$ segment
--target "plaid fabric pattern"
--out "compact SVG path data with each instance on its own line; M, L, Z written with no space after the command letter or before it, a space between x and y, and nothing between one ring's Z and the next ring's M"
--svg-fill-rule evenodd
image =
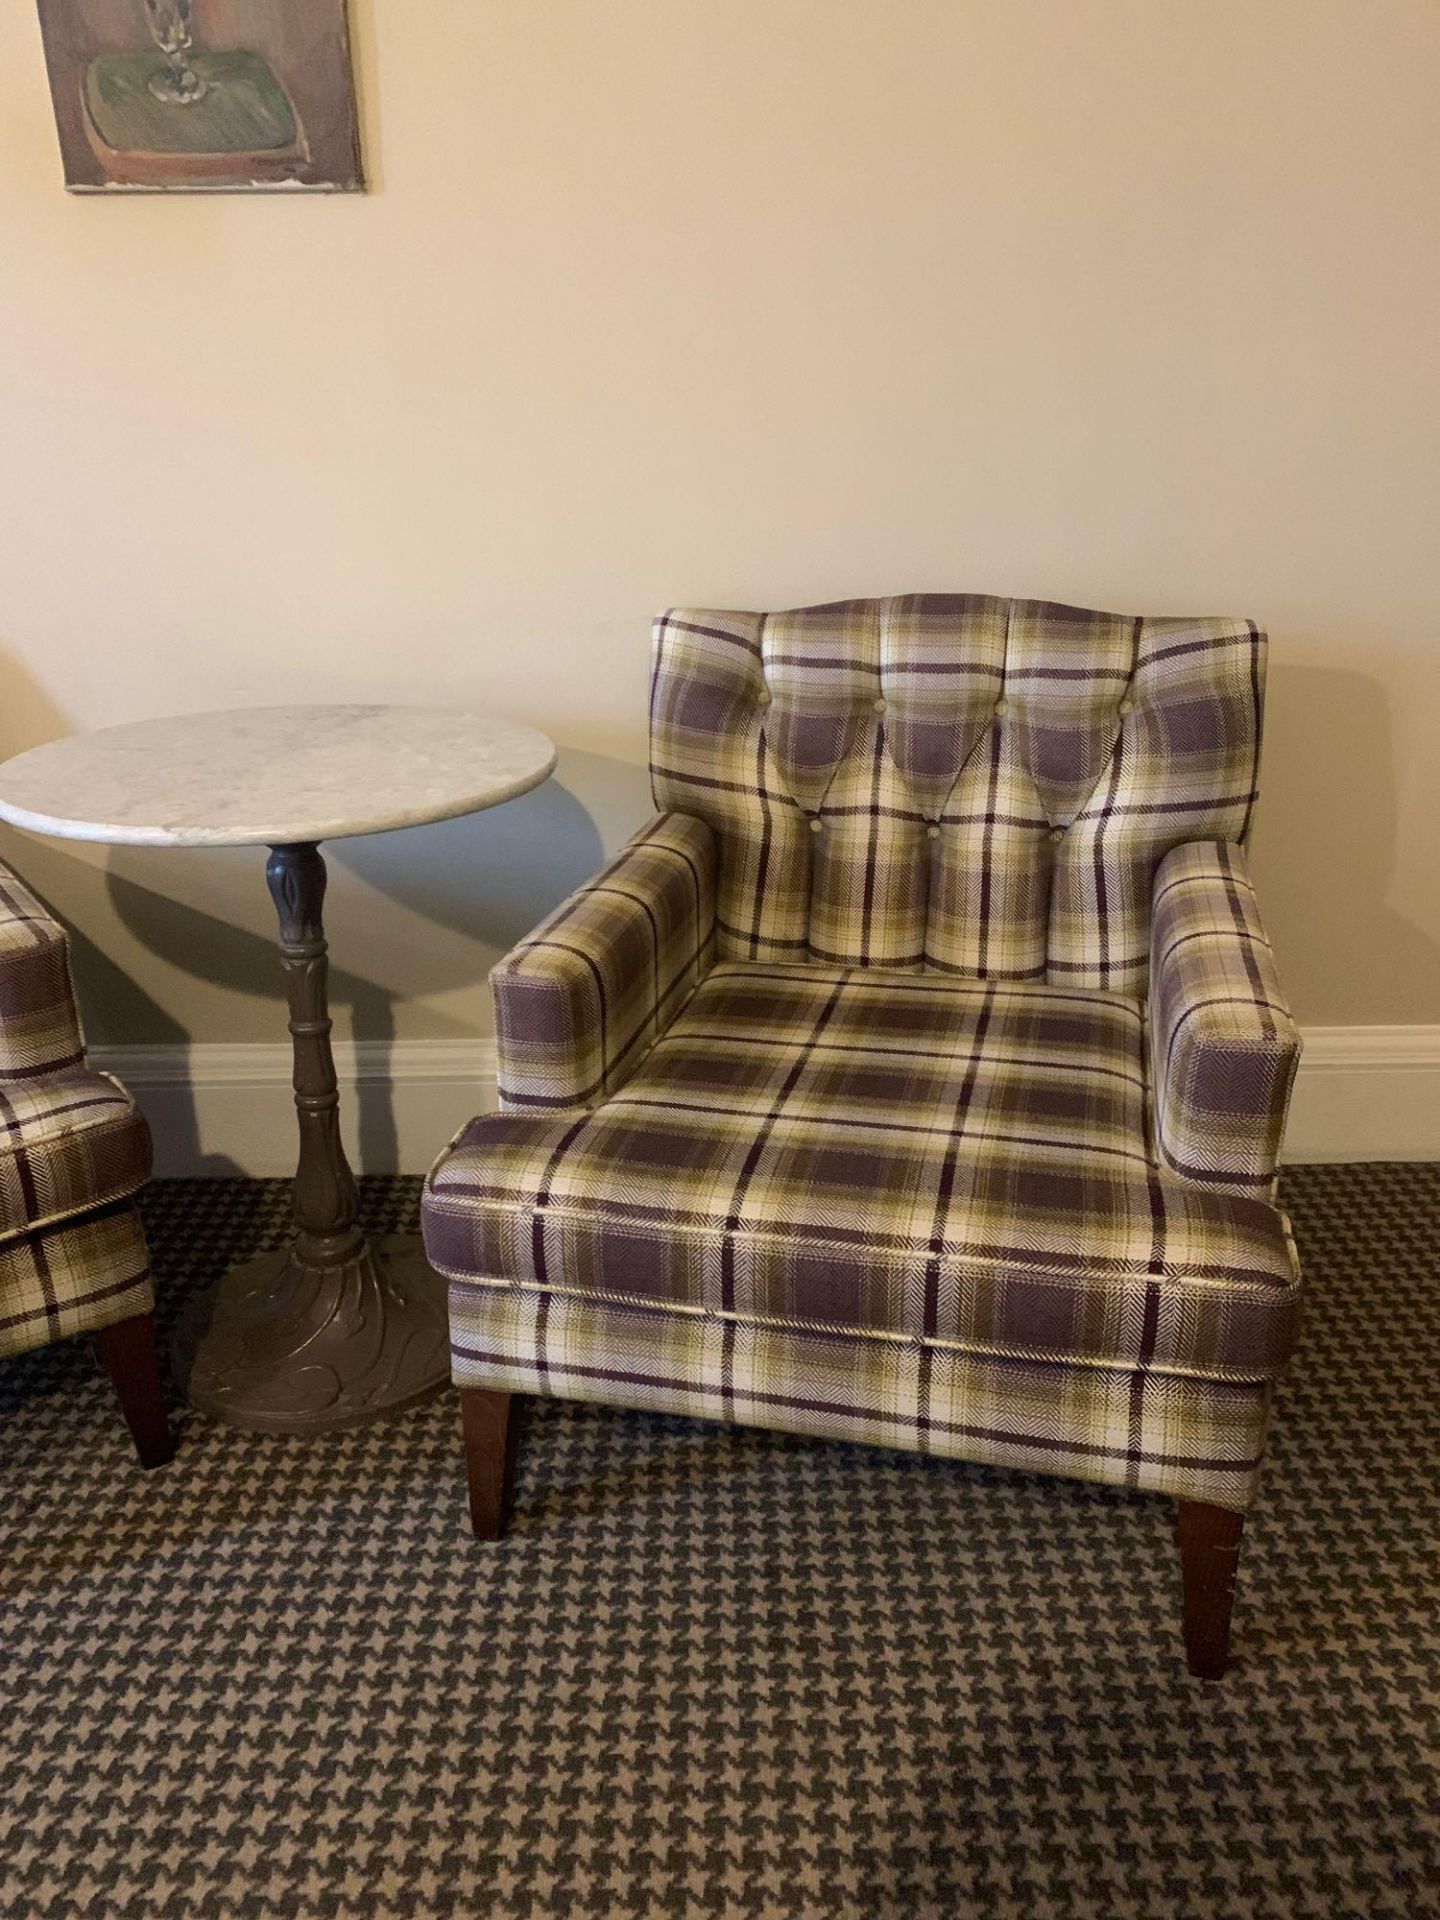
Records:
M1268 1194L1273 1191L1290 1095L1300 1054L1300 1038L1281 991L1242 849L1224 841L1178 847L1162 863L1155 882L1150 1007L1156 1149L1163 1168L1180 1178L1217 1191Z
M93 1331L152 1309L153 1297L145 1237L137 1209L127 1205L83 1219L58 1225L0 1244L0 1357L23 1352L81 1332Z
M9 870L0 865L0 1077L19 1078L49 1074L77 1065L83 1060L84 1046L72 989L67 936L33 896Z
M1270 1385L1177 1376L1147 1370L1026 1362L887 1338L838 1337L826 1330L772 1327L700 1314L676 1314L533 1289L476 1283L451 1288L453 1371L457 1384L629 1406L678 1415L729 1421L832 1439L892 1446L1001 1467L1114 1483L1245 1511L1254 1498L1272 1394Z
M113 1204L136 1192L150 1176L151 1152L149 1130L128 1094L114 1081L84 1067L84 1044L71 983L67 936L12 873L0 866L0 1357L149 1311L153 1302L144 1234L135 1208Z
M152 1167L149 1129L126 1090L110 1077L81 1068L47 1081L0 1082L0 1241L133 1194L146 1182Z
M1071 989L848 970L718 964L622 1091L593 1114L552 1118L500 1115L478 1120L432 1173L426 1204L427 1248L439 1271L794 1327L839 1326L1025 1359L1101 1361L1256 1381L1278 1373L1293 1346L1298 1285L1284 1219L1261 1201L1161 1182L1145 1155L1144 1015L1135 1001Z
M988 978L1042 980L1134 994L1145 992L1153 875L1170 848L1201 838L1245 839L1256 793L1265 638L1251 622L1131 618L1040 602L922 594L768 614L672 610L655 624L650 753L656 803L706 820L718 835L717 948L720 958L938 970Z
M492 971L501 1105L508 1110L549 1111L585 1107L610 1096L622 1085L704 975L713 958L715 853L712 830L696 818L671 814L651 820L596 879L570 897Z

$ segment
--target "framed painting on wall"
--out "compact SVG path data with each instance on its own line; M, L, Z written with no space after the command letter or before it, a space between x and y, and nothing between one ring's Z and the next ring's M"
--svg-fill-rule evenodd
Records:
M67 186L73 191L144 191L357 190L364 186L345 0L39 0L39 13Z

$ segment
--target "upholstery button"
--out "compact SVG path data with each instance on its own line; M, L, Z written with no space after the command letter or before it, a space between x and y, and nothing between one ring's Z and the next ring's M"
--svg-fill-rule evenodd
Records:
M933 823L928 825L926 830L928 838L932 840L938 839L940 830L938 825Z
M771 704L772 696L768 688L762 688L758 695L758 705L765 707Z
M879 697L873 701L873 711L877 714L882 714L886 711L887 703L884 697Z
M820 818L812 816L809 822L809 827L811 832L817 834L821 832L823 824Z
M998 717L1004 717L1008 711L1008 702L1003 696L994 703L994 714Z
M1118 711L1121 716L1127 716L1133 709L1133 700L1126 696L1119 704Z
M1052 829L1049 835L1050 840L1054 843L1058 843L1064 836L1064 827L1057 827Z

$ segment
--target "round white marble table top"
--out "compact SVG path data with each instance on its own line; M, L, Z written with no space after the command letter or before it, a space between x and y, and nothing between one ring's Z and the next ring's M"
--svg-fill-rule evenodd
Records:
M555 765L555 745L538 730L458 711L417 707L319 704L230 710L145 720L60 739L25 752L0 765L0 819L43 833L89 841L150 846L207 846L309 842L384 831L465 815L513 798L546 780Z

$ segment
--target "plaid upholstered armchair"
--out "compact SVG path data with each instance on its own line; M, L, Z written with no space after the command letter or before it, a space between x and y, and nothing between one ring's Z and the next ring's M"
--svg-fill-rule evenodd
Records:
M771 613L672 612L656 623L651 746L657 818L494 971L502 1112L474 1122L433 1169L424 1202L427 1247L450 1283L454 1378L462 1390L475 1532L497 1534L505 1507L510 1394L535 1392L725 1419L1117 1484L1177 1499L1188 1660L1205 1677L1223 1671L1242 1518L1254 1498L1272 1392L1294 1343L1300 1276L1274 1179L1298 1045L1256 909L1244 852L1256 796L1265 639L1246 621L1141 619L983 596L916 596Z
M164 1404L151 1315L153 1300L146 1240L134 1197L151 1173L151 1143L144 1118L119 1083L89 1069L71 982L66 934L12 874L0 866L0 1249L0 1360L81 1332L94 1333L144 1467L161 1466L175 1451Z

